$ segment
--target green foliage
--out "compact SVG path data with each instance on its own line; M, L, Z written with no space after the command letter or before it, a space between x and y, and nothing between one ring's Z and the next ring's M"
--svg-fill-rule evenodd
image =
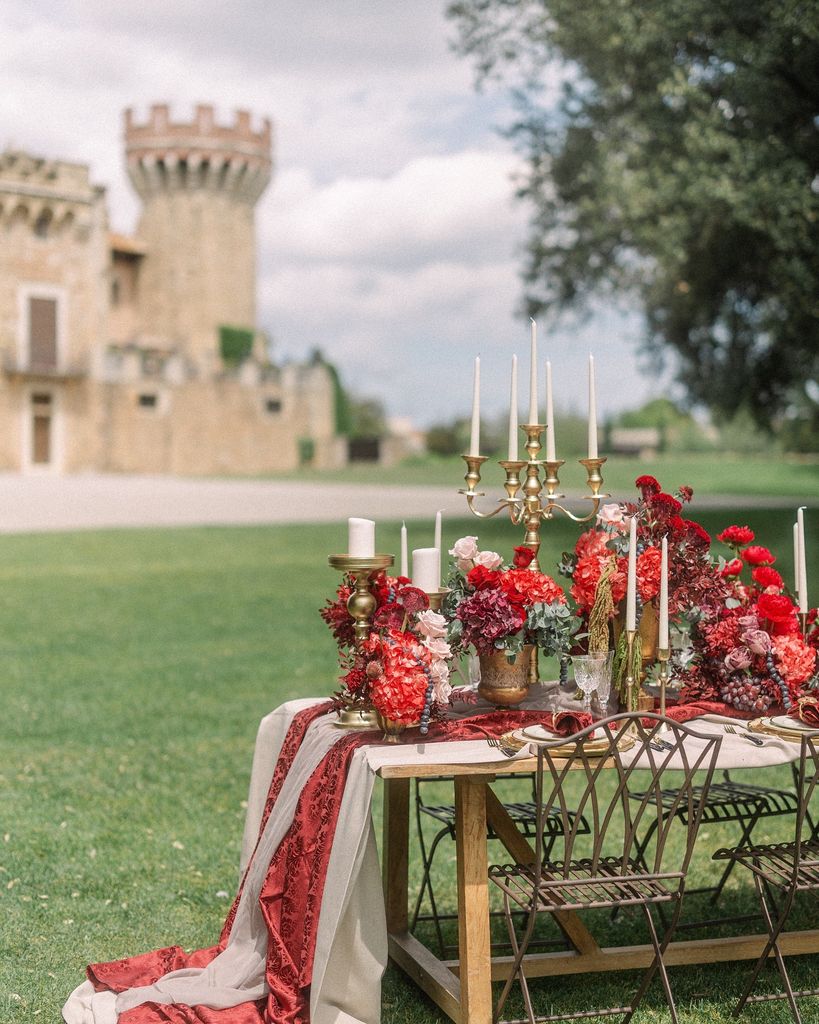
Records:
M350 419L350 427L349 436L353 438L369 438L383 436L387 431L386 417L383 403L379 400L372 398L363 398L350 396L348 400Z
M590 5L570 0L459 0L448 8L460 31L460 51L474 58L481 75L509 75L517 88L520 116L511 133L528 159L528 172L519 192L534 208L527 269L529 312L583 305L592 294L637 295L646 313L648 348L658 356L670 349L680 379L692 399L731 416L750 395L756 422L769 426L808 380L819 376L819 230L819 132L819 1L809 0L659 0L651 5L622 0ZM542 86L560 61L565 72L561 99L556 109L544 98Z
M220 354L224 363L229 366L238 366L251 355L255 333L252 329L221 325L219 329Z
M443 423L434 424L426 431L426 447L429 452L438 455L457 455L466 451L468 428L465 420L461 419Z

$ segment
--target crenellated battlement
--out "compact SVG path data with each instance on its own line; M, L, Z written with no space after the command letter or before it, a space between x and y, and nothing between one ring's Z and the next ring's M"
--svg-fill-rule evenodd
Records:
M104 197L104 190L92 184L87 165L46 159L18 150L8 150L0 153L0 225L27 224L43 235L74 223L86 223L88 211Z
M143 199L159 192L198 189L227 192L251 204L255 203L269 182L272 169L272 129L270 119L262 119L260 131L254 129L249 111L237 110L232 125L217 124L213 105L196 105L193 121L185 122L172 121L168 104L156 104L151 107L146 122L138 123L131 108L124 113L124 135L128 173L132 184Z

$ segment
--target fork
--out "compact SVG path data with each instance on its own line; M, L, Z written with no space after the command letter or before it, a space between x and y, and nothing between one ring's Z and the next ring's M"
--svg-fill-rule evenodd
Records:
M724 731L727 733L741 736L758 746L764 746L764 741L760 738L743 729L739 729L729 723L724 726Z
M487 742L489 746L498 749L502 754L508 758L513 758L518 752L518 750L505 744L501 738L493 737L487 737Z

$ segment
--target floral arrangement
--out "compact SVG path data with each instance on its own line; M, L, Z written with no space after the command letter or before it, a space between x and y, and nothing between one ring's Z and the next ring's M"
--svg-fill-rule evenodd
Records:
M449 552L453 560L447 584L449 590L444 607L449 622L448 639L452 650L459 654L471 649L482 656L502 649L511 659L527 644L534 644L546 653L565 658L571 648L571 638L578 627L562 589L553 578L530 567L535 553L527 546L515 547L512 565L505 564L501 555L493 551L478 549L478 537L468 536L458 540Z
M358 650L354 644L354 622L347 609L347 601L352 591L352 581L346 577L338 587L335 600L328 601L320 614L331 630L339 648L342 670L342 689L335 695L340 706L374 707L385 719L406 725L420 723L424 732L432 714L448 703L451 690L449 679L449 662L453 654L446 639L447 623L443 616L430 609L428 596L404 577L393 578L379 572L374 578L372 588L376 603L371 634Z
M740 711L764 713L775 703L799 715L803 707L807 715L814 714L815 699L807 692L817 687L817 634L814 609L811 629L805 638L800 633L796 604L787 592L782 576L773 566L777 558L768 548L754 543L755 535L749 527L733 525L719 533L716 539L729 548L732 557L720 559L714 566L715 575L729 592L721 606L706 605L700 611L692 630L694 660L683 673L682 699L718 699Z

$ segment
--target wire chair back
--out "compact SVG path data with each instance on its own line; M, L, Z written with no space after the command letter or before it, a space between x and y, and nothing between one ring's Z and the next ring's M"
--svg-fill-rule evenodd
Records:
M540 815L559 812L564 831L549 855L550 875L570 881L579 860L590 875L631 874L640 860L636 848L640 829L656 817L657 824L653 851L641 870L677 881L680 891L692 856L696 832L716 764L721 736L701 733L687 725L673 722L652 713L627 713L609 716L571 737L538 744L537 802ZM684 810L689 836L682 860L676 851L671 871L663 872L667 841L678 810ZM668 770L681 773L674 803L669 814L667 785L662 780ZM542 828L538 828L536 836L536 869L543 864ZM587 837L578 832L581 818L586 818L591 831ZM628 797L637 790L642 794L636 799Z
M811 815L811 805L819 803L819 732L802 736L799 765L796 780L799 800L797 812L796 829L792 879L795 884L805 852L803 846L807 843L812 843L812 848L807 855L812 862L816 861L816 843L819 838L819 818L814 805L814 813Z

